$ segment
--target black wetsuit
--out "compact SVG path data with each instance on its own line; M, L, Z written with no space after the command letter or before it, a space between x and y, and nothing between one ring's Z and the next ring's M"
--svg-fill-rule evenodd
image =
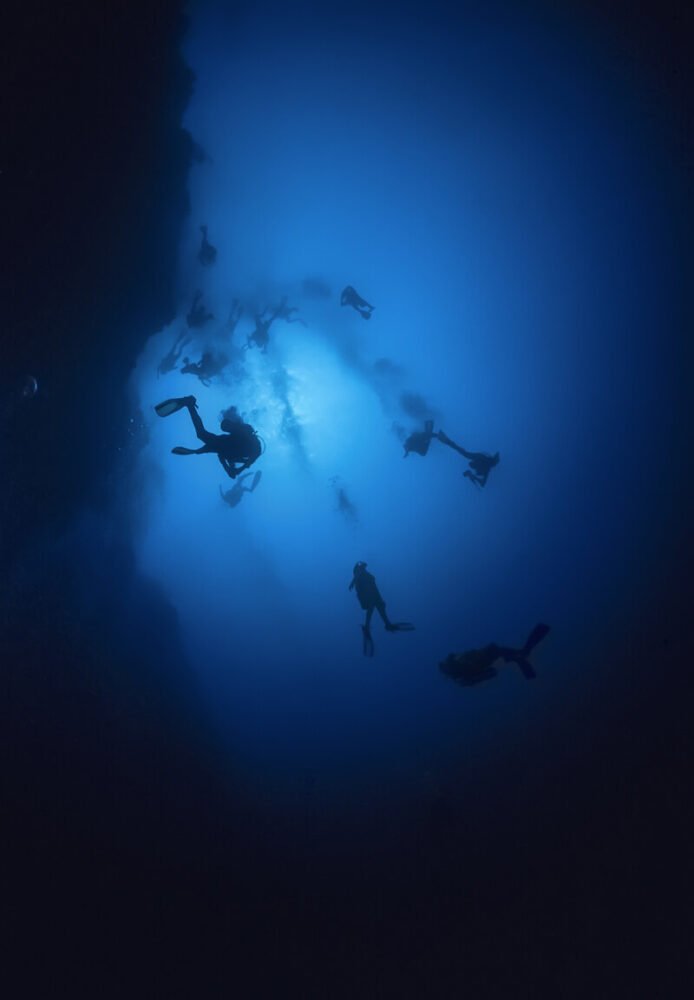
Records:
M220 462L229 476L234 479L237 474L252 465L262 454L262 445L252 426L241 421L232 422L230 431L222 434L216 434L206 430L194 405L189 405L188 409L195 428L197 437L203 442L203 446L192 453L198 454L213 453L218 455ZM234 467L240 463L239 468Z

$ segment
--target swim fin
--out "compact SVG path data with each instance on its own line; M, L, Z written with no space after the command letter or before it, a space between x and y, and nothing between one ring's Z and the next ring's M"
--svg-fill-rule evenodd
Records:
M262 471L256 471L255 475L249 488L248 489L249 492L253 492L259 483L261 479L262 475Z
M183 408L188 405L190 397L182 397L180 398L174 398L166 400L158 404L154 407L157 414L161 417L166 417Z
M548 625L540 623L532 630L527 640L522 652L523 656L527 657L530 653L546 636L551 629Z
M517 657L514 661L519 667L524 677L528 680L536 678L536 673L527 660L521 657Z
M415 626L408 622L398 622L393 624L392 622L388 630L393 632L398 631L415 631Z

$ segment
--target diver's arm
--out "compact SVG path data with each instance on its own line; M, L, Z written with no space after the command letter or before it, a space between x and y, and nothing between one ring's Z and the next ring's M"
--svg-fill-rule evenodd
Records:
M235 479L237 475L240 470L236 470L233 463L229 460L222 456L218 454L218 458L223 468L226 473L230 478Z

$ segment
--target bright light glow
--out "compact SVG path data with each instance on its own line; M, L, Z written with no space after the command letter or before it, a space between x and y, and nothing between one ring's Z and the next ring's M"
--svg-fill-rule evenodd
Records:
M185 123L208 156L191 173L191 215L181 248L181 299L178 319L149 340L132 380L151 435L141 457L147 504L139 550L142 567L164 584L181 617L192 661L235 742L260 758L282 760L306 743L306 726L325 726L321 751L368 753L377 745L430 739L433 731L487 728L470 699L463 700L437 675L436 662L451 650L487 643L521 641L538 619L559 623L551 657L566 662L596 583L627 570L631 540L647 513L624 505L640 478L633 444L658 434L652 413L662 387L655 351L659 296L644 278L660 236L646 181L633 171L634 152L609 125L623 113L584 79L577 93L572 56L541 37L525 37L512 54L493 32L456 50L459 80L441 70L452 56L443 37L419 48L416 39L331 38L328 53L317 31L293 34L289 66L282 13L272 22L223 25L205 5L196 8L188 54L198 79ZM217 432L219 413L233 403L265 440L260 487L231 510L218 494L231 486L214 456L172 457L173 445L197 446L187 412L159 419L152 406L164 398L195 393L205 426ZM412 619L418 631L404 637L376 632L377 659L362 659L359 626L363 614L347 588L356 559L369 561L395 618ZM208 387L177 370L157 375L157 365L177 339L196 288L215 317L184 349L194 361L207 349L237 357ZM463 479L464 460L435 442L427 458L403 457L399 435L422 426L416 404L465 447L502 454L484 492ZM254 312L277 305L284 295L306 324L275 322L267 354L244 348ZM528 692L510 671L483 695L506 710ZM377 308L368 322L339 304L340 289L350 282ZM219 255L207 269L196 260L202 222ZM561 663L555 661L544 682L544 698L561 690ZM235 296L245 308L232 339L224 324ZM356 510L357 521L338 509L341 488ZM309 277L329 287L328 298L304 289ZM632 198L642 205L637 219L622 208Z

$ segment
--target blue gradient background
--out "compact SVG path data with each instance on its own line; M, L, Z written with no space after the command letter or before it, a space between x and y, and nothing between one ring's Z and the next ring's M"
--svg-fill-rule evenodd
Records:
M261 4L233 16L205 3L193 6L185 53L196 79L184 123L207 156L190 173L191 212L180 250L180 317L148 341L131 379L132 396L145 414L151 437L139 458L142 507L137 544L139 566L161 584L178 612L190 662L214 723L255 795L301 809L307 781L326 808L361 808L438 788L451 761L488 754L497 743L522 747L528 733L580 713L592 698L615 698L628 679L628 652L665 540L667 469L676 460L672 400L677 355L670 337L677 304L676 202L660 123L647 113L648 80L633 79L612 61L607 38L591 35L589 22L520 13L516 5L464 6L454 18L409 10L392 19ZM287 294L309 326L275 324L267 356L248 351L243 374L230 370L208 388L181 374L155 375L199 286L216 317L189 352L224 344L223 324L234 295L262 307ZM218 498L223 473L213 457L174 459L171 446L196 443L185 412L160 421L151 409L161 398L195 392L210 430L224 407L234 402L267 441L259 489L231 511ZM436 663L449 652L491 642L519 644L540 619L553 631L536 654L537 682L528 685L512 668L478 690L460 690L440 676ZM448 434L468 448L502 453L484 492L463 479L464 460L435 441L427 458L404 459L394 428L417 429L399 402L404 391L419 395ZM356 559L367 559L394 617L414 621L414 634L390 636L375 624L376 658L362 658L359 605L347 588ZM377 307L369 323L338 305L339 292L349 282ZM329 479L338 475L359 512L356 526L341 518ZM195 261L202 221L220 255L207 271ZM321 277L333 291L328 301L302 295L306 277ZM386 358L393 373L380 377L373 365ZM251 328L247 317L235 335L239 345Z

